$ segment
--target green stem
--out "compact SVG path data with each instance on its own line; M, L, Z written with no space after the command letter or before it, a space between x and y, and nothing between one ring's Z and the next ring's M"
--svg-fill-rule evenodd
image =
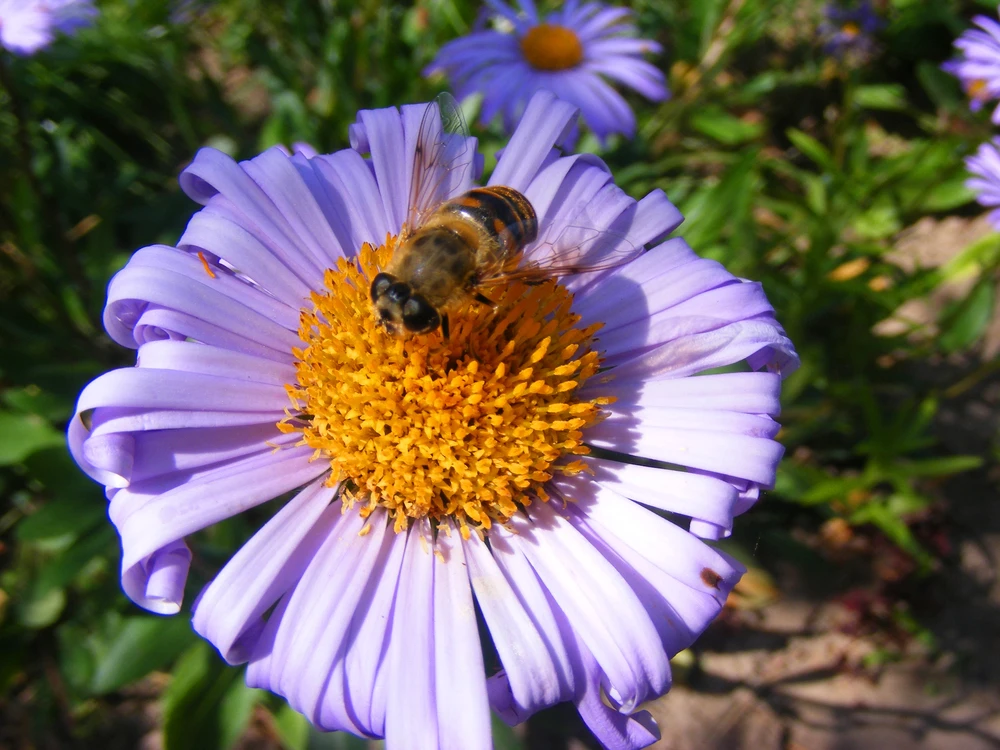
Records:
M854 119L854 94L857 87L857 72L853 69L848 71L844 86L841 108L841 114L835 126L833 160L843 175L845 165L844 162L846 157L847 137Z

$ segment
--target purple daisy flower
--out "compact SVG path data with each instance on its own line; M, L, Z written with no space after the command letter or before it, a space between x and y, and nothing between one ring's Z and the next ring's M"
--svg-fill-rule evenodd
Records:
M881 20L868 0L863 0L850 8L831 3L824 7L824 19L819 28L820 35L825 41L825 47L829 53L841 56L852 53L868 54L874 46L873 36L882 26Z
M98 13L91 0L0 0L0 46L20 55L31 55L50 44L57 33L71 33L81 27L92 24Z
M663 240L683 219L661 190L636 202L615 185L605 164L591 155L565 156L553 148L578 114L574 107L545 91L534 96L488 182L523 192L538 215L538 246L561 257L576 251L568 228L610 229L587 252L614 252L616 247L650 248L623 266L531 284L513 281L489 289L494 307L472 303L451 315L451 330L402 339L388 335L373 315L369 284L391 256L407 215L417 142L427 104L360 112L349 149L326 155L275 148L240 164L214 149L202 149L180 178L183 191L202 205L176 246L140 249L110 284L104 323L112 339L138 351L137 366L108 372L84 388L68 431L70 448L81 468L107 488L111 518L122 538L122 587L137 604L164 615L179 612L191 556L184 537L286 493L296 492L218 574L194 604L194 626L231 664L248 662L247 682L280 694L319 727L386 739L388 748L491 748L490 710L513 724L552 704L572 700L595 735L609 748L641 748L657 740L657 727L639 706L670 688L669 657L690 645L720 610L745 568L698 538L718 539L775 479L780 381L799 361L759 284L737 279L715 261L698 258L681 237ZM472 188L481 162L468 152L430 180L447 199ZM477 622L478 608L503 668L487 673ZM668 521L657 510L690 518L688 530ZM707 372L745 362L746 372Z
M668 96L663 72L641 58L644 53L659 53L662 47L654 41L635 38L636 30L628 9L568 0L562 9L541 18L532 0L520 0L520 13L499 0L486 0L501 24L510 30L478 31L447 43L423 74L445 73L459 99L480 91L483 95L480 119L485 124L501 113L506 132L512 132L530 98L539 90L548 90L581 109L583 120L602 142L613 132L632 137L636 126L634 114L625 100L605 79L609 79L634 90L653 101L664 101Z
M990 212L989 218L994 227L1000 230L1000 195L1000 138L995 138L988 142L981 144L976 153L965 160L967 168L974 177L966 182L966 186L977 193L977 201L985 207L995 209Z
M959 59L946 62L942 65L942 69L958 77L970 100L970 108L974 111L979 111L986 102L1000 98L1000 24L989 18L980 15L974 17L973 21L981 29L968 29L954 42L961 55ZM994 111L991 118L994 124L1000 124L1000 105Z
M176 0L171 4L169 18L170 23L178 25L190 24L196 20L199 15L207 12L211 3L207 0Z

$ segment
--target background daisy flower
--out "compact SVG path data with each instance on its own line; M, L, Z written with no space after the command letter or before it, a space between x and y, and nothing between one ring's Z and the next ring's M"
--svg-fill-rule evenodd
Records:
M520 2L520 12L498 0L490 0L488 4L500 24L511 29L478 31L445 44L433 62L424 71L425 76L440 72L446 75L458 99L477 92L483 95L480 119L485 124L500 113L506 132L512 132L531 96L539 90L548 90L579 108L586 124L602 142L614 132L630 137L635 133L635 117L627 102L605 79L631 88L654 102L668 98L663 72L641 58L644 53L658 54L662 48L655 41L638 39L630 10L593 3L581 4L572 0L543 19L531 0Z
M882 25L881 20L868 0L864 0L850 7L829 3L824 8L824 21L820 24L819 31L822 38L826 40L825 47L831 54L842 55L853 53L868 54L874 45L873 35Z
M203 149L181 176L181 188L202 206L175 247L158 245L139 250L110 284L104 322L113 340L138 350L137 366L103 374L83 390L68 432L71 451L82 469L107 487L111 519L122 537L122 587L135 602L157 613L179 612L191 556L185 536L290 492L296 492L199 594L193 625L231 663L248 662L248 683L279 693L319 727L386 739L388 748L491 748L490 710L513 724L552 704L570 700L606 747L641 748L655 741L659 730L639 705L670 688L669 657L688 646L717 614L745 568L698 538L718 539L775 479L780 381L799 361L758 284L735 278L716 262L698 258L680 237L663 240L683 219L661 190L635 201L618 188L603 162L589 155L563 156L553 148L578 112L544 91L534 96L488 182L522 191L539 215L539 242L563 254L576 226L612 230L589 250L598 255L623 242L653 248L617 269L499 290L495 311L479 304L453 316L451 336L389 337L374 321L367 287L407 217L417 133L427 105L359 112L349 149L326 155L275 148L240 164L214 149ZM480 162L471 149L445 176L451 197L472 187ZM484 619L502 668L486 672L475 607ZM687 530L667 520L657 510L691 519ZM744 362L744 372L710 372Z
M1000 138L995 138L988 142L981 144L975 154L967 158L965 164L974 177L966 182L966 186L977 193L976 200L985 207L995 209L990 212L989 218L994 227L1000 229L1000 206Z
M91 0L0 0L0 45L18 55L31 55L50 44L57 33L70 33L93 22L98 13Z
M981 15L973 17L973 21L980 29L967 29L955 42L955 46L961 54L959 59L946 62L941 66L945 71L957 76L970 99L970 108L974 111L979 111L986 102L1000 98L1000 24L990 18ZM1000 124L1000 106L994 110L991 118L994 124Z

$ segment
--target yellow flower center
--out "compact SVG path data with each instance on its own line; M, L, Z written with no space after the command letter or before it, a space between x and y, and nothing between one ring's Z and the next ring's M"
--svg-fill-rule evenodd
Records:
M968 85L968 95L974 99L984 99L988 98L988 94L986 81L982 79L973 79Z
M609 398L580 399L577 391L600 368L599 354L590 348L596 327L575 328L578 317L570 312L572 294L552 280L535 285L514 282L490 291L495 308L473 302L449 313L450 335L446 340L440 332L406 338L391 337L375 320L369 294L371 279L388 263L398 238L391 237L377 250L366 244L355 261L342 260L325 274L326 292L312 294L313 310L302 310L299 334L307 346L295 350L298 383L286 386L295 406L278 425L283 432L301 431L302 443L315 449L315 460L330 461L329 485L345 482L345 505L361 503L363 516L382 506L393 516L396 532L406 529L412 518L454 519L465 537L470 525L483 530L505 521L535 498L548 500L543 485L556 473L576 473L585 468L582 461L567 458L589 453L582 441L584 428L599 419Z
M861 30L859 25L851 20L843 24L841 31L848 39L853 39L860 34Z
M576 33L571 29L559 25L549 24L541 24L531 28L520 41L521 49L528 63L536 69L554 71L562 70L574 67L583 59L583 47Z

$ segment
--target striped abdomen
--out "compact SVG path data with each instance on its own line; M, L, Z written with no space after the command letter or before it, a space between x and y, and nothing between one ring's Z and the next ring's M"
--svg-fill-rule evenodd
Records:
M498 246L493 250L497 257L490 259L503 262L516 257L525 246L537 238L538 228L537 216L530 202L521 192L506 186L494 186L473 189L442 205L434 214L443 217L450 215L472 222L479 227L484 235L495 239Z

